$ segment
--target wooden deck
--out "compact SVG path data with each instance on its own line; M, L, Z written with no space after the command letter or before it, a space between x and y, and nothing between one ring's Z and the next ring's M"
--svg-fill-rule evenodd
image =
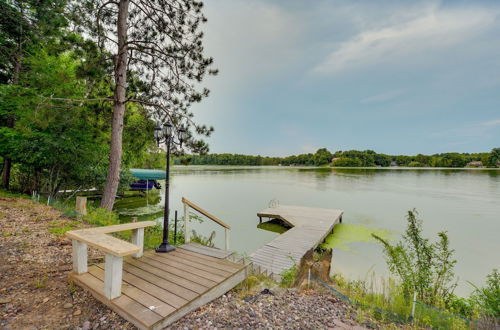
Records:
M129 257L123 259L122 295L112 300L107 299L103 294L104 290L104 263L90 266L87 273L79 274L71 273L70 278L78 284L89 290L96 298L120 315L141 329L160 329L172 323L191 311L212 300L222 295L244 280L246 266L225 260L231 253L191 243L178 247L175 251L168 253L156 253L152 251L146 252L143 257L136 259Z
M268 208L258 213L259 218L265 217L272 219L279 219L293 227L280 235L251 254L250 257L254 265L259 267L278 280L282 280L280 274L285 270L289 269L295 264L299 264L301 259L305 254L309 250L317 247L333 229L336 223L341 222L343 211L341 210L280 205L275 207Z

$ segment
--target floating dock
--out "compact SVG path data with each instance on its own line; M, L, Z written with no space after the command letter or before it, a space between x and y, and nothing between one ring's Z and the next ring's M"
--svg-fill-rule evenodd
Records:
M260 270L266 272L278 280L281 280L281 273L296 264L298 265L303 256L310 250L316 248L332 231L334 226L342 220L343 210L279 205L278 206L267 208L257 214L262 223L262 218L279 219L293 228L280 235L270 242L261 247L249 256L255 266L260 267Z

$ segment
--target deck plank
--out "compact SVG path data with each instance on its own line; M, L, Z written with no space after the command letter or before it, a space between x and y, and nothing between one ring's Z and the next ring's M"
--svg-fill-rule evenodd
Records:
M147 263L142 260L131 259L127 259L125 262L156 275L167 280L170 280L183 287L191 290L198 293L202 293L207 291L207 287L206 287L195 282L174 274L168 272L164 269L153 266Z
M189 266L195 267L213 274L222 276L223 277L228 275L232 273L232 270L222 269L219 268L211 264L201 263L189 259L184 257L182 254L180 255L174 251L165 256L166 257Z
M230 256L234 252L222 250L214 248L207 247L202 245L190 242L179 247L180 248L194 252L204 255L214 257L220 259L225 259Z
M181 249L176 249L176 251L171 252L171 255L179 256L179 257L208 266L224 271L231 272L238 270L241 268L233 264L225 264L217 262L213 260L209 260L181 251ZM216 261L220 261L222 260L218 260Z
M126 295L122 295L119 297L114 299L110 302L112 307L116 307L119 314L131 322L133 318L134 323L143 327L143 328L147 328L162 320L162 316L137 302ZM110 301L107 299L99 292L104 292L104 283L89 273L85 273L80 275L72 274L72 279L76 281L79 284L89 289L96 298L102 302Z
M161 287L126 271L123 271L123 281L131 285L139 288L143 291L148 293L153 296L176 308L180 308L189 301L177 295L172 292ZM97 266L103 270L105 265L101 264Z
M167 316L176 310L174 307L150 295L134 286L129 285L126 283L122 285L122 293L126 295L164 317ZM100 280L102 282L104 282L104 271L100 268L96 266L91 266L89 269L89 273ZM153 308L149 307L153 306Z
M182 277L203 286L208 288L214 285L218 282L192 273L187 272L183 269L175 267L169 264L155 258L152 258L148 256L145 256L140 259L140 261L148 264L165 271Z
M180 262L178 259L176 259L169 257L163 256L163 254L159 254L158 258L156 260L166 264L166 265L170 265L184 270L185 271L205 278L216 282L220 282L224 280L225 277L205 270L207 269L202 268L198 265L191 263L192 264Z
M196 292L181 286L172 281L159 276L148 271L131 264L125 262L124 267L124 271L128 272L161 288L171 292L176 295L188 301L195 298L198 294Z

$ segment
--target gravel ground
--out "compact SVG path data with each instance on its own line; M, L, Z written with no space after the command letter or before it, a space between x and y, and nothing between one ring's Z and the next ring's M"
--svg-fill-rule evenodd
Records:
M0 329L134 329L135 327L95 299L89 293L67 282L67 274L71 269L71 244L69 240L49 232L49 228L71 223L77 228L87 226L64 217L55 209L26 200L0 197ZM171 329L214 329L218 328L267 329L363 329L351 317L350 307L330 294L313 291L299 291L277 288L266 294L258 294L242 297L233 291L191 313L172 325ZM94 250L89 250L89 261L99 261L103 256Z
M171 329L225 329L229 328L248 329L367 329L350 318L350 307L339 300L331 294L312 291L305 291L299 292L293 289L272 289L269 294L258 294L241 299L237 294L230 293L204 306L173 324Z

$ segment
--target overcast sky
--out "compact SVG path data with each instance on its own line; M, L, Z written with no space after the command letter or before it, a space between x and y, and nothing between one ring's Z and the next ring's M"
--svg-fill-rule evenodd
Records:
M428 154L453 151L464 152L488 151L494 147L500 147L500 1L337 1L205 0L205 12L209 22L204 26L207 55L214 57L220 75L205 79L205 85L211 89L211 95L193 108L197 122L215 126L215 132L208 141L212 152L224 152L281 156L314 151L323 146L331 150L368 149L390 154Z

